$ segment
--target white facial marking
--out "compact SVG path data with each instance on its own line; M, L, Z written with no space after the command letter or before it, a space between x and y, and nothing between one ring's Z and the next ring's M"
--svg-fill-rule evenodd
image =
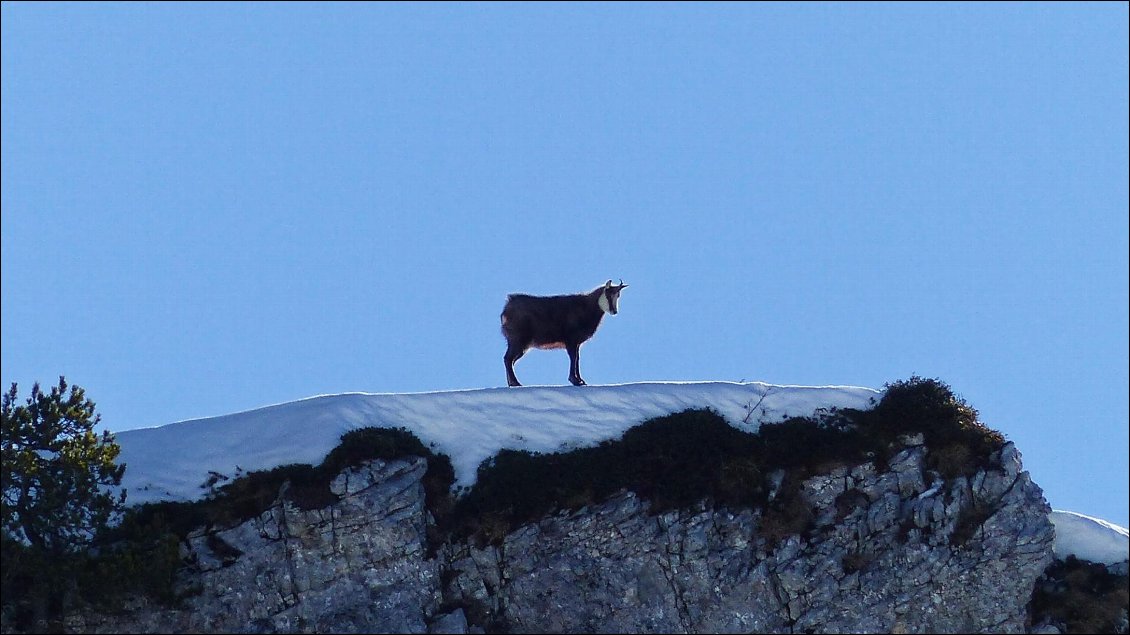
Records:
M618 305L619 295L618 290L609 289L605 289L600 295L598 299L598 305L604 313L615 315L619 310Z

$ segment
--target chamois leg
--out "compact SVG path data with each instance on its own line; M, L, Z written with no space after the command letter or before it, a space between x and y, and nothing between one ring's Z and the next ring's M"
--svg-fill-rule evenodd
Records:
M569 380L573 385L578 386L586 385L586 383L581 377L579 371L579 345L570 344L566 346L570 361L570 371Z
M506 370L508 386L521 386L513 370L513 364L525 354L527 348L511 344L510 343L504 356L504 362Z

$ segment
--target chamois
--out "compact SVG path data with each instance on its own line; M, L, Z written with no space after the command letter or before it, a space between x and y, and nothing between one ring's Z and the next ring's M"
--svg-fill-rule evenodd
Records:
M605 313L617 314L620 292L628 286L621 280L619 285L613 285L611 279L589 293L551 296L534 296L523 294L510 294L501 314L501 329L508 345L504 358L508 386L521 386L513 371L513 364L521 358L531 346L541 349L566 349L570 358L569 382L577 386L586 385L579 372L579 350L581 345L593 336Z

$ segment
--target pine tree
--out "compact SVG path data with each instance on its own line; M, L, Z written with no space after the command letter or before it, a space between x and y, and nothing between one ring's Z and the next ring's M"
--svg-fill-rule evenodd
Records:
M60 377L58 386L45 393L35 384L25 405L16 405L18 386L14 383L2 399L2 526L5 539L20 542L49 555L61 555L80 551L90 544L96 532L124 509L125 491L115 495L111 489L120 485L126 466L115 464L120 448L106 430L99 436L94 430L101 418L81 387L72 386L68 395L66 380Z

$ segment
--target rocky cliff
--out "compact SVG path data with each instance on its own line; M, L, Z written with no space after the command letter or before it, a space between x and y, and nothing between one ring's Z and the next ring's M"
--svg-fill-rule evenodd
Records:
M602 502L524 524L491 544L468 539L429 544L429 525L434 522L425 497L426 459L375 460L343 471L329 485L338 500L324 508L304 510L283 496L259 516L230 528L196 531L186 541L183 587L195 590L178 609L136 604L120 615L75 617L69 626L74 630L108 632L782 632L1024 632L1034 584L1052 559L1053 531L1041 490L1027 478L1014 445L1005 444L992 459L993 468L931 484L922 435L906 436L881 471L873 462L836 468L801 481L799 501L811 516L802 533L783 532L767 509L730 509L702 504L655 514L636 494L624 491ZM781 493L769 491L770 503Z
M396 411L422 414L414 427L352 426L319 465L289 464L232 477L212 472L209 494L194 500L140 504L120 526L134 530L103 546L108 552L152 554L114 562L149 564L116 571L134 583L99 608L67 613L66 621L44 632L693 632L1127 632L1127 562L1114 567L1054 557L1055 530L1041 491L1022 468L1019 451L943 383L914 377L888 386L879 401L811 410L811 396L859 398L853 393L740 385L656 387L424 396ZM551 445L571 426L584 426L618 408L636 409L647 394L701 396L726 408L692 408L643 421L595 443L543 449L502 449L507 438ZM225 422L205 422L213 446L219 429L239 432L238 448L250 447L258 426L277 436L281 427L300 435L333 422L323 403L305 402L298 408L274 408ZM499 409L505 399L520 401L529 420L497 430L494 455L471 441L463 454L456 436L427 440L427 421L441 417L450 432L483 433L466 422L470 413L482 427L520 412ZM350 420L375 420L386 397L362 397L346 400ZM169 455L152 441L165 434L182 448L194 426L174 426L142 437L153 454ZM557 402L556 418L535 428L538 408ZM149 471L145 482L170 483L184 475ZM812 415L779 416L802 402ZM468 454L489 456L469 475ZM2 631L36 630L5 618ZM750 389L760 392L758 401L734 399ZM147 551L130 551L129 544L160 545ZM272 428L270 417L292 418Z

